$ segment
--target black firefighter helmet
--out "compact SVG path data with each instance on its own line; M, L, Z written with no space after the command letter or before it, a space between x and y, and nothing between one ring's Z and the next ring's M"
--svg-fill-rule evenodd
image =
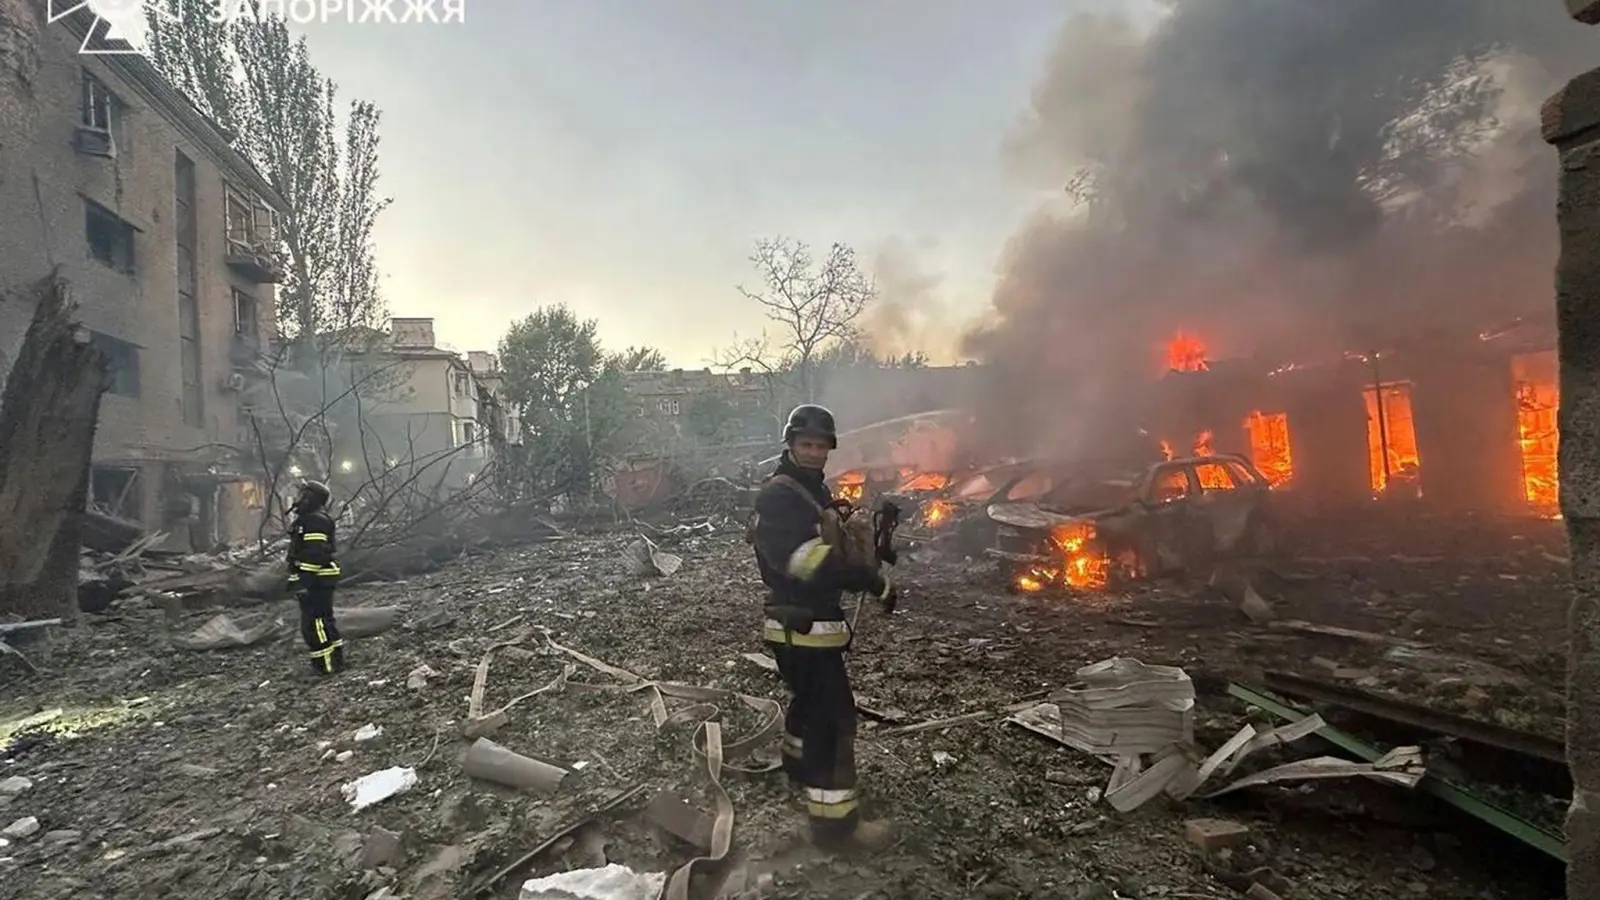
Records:
M784 445L792 445L796 437L803 436L821 438L827 440L831 449L836 449L838 444L834 415L825 407L814 404L803 404L794 408L789 415L783 433Z
M295 507L308 510L320 509L331 500L331 491L327 484L316 480L307 479L300 483Z

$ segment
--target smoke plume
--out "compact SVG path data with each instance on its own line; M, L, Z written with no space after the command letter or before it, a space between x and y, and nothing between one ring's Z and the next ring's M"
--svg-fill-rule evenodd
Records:
M861 318L860 330L867 347L880 357L897 357L920 352L937 361L947 361L955 356L957 347L952 338L947 301L943 295L944 277L928 268L919 249L926 251L933 247L915 247L903 239L894 238L885 242L876 252L871 268L877 295Z
M1149 31L1117 18L1078 16L1065 25L1023 121L1005 143L1005 159L1016 176L1065 191L1023 225L1005 249L991 314L965 338L964 350L992 365L1009 402L992 406L1057 420L1115 409L1126 381L1159 373L1163 342L1180 329L1200 335L1215 358L1255 356L1274 363L1384 345L1402 335L1453 328L1467 333L1527 313L1549 311L1556 242L1553 212L1556 157L1537 137L1537 105L1563 80L1596 60L1582 27L1566 19L1558 3L1494 0L1178 0ZM1059 446L1071 433L1029 436Z

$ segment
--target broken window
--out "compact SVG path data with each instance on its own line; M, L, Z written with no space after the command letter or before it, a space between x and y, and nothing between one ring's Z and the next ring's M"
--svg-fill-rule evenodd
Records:
M470 445L475 443L477 439L476 424L470 421L461 423L462 441L465 444Z
M1228 469L1218 462L1206 462L1198 464L1194 467L1196 476L1204 492L1225 491L1236 490L1237 484L1233 476Z
M106 355L108 362L107 372L108 392L117 395L136 398L140 396L140 380L139 349L136 345L104 333L90 331L90 344Z
M1557 358L1554 350L1519 355L1513 358L1512 363L1524 499L1541 515L1559 516L1558 456L1559 446L1558 415L1560 396Z
M254 249L272 244L275 239L275 214L271 208L255 200L246 192L229 184L225 190L225 222L228 241Z
M82 83L82 126L108 132L112 130L115 110L117 103L116 98L100 80L87 70L83 70Z
M102 264L127 274L135 272L135 228L109 210L91 201L85 201L85 235L91 257Z
M1381 496L1393 489L1400 489L1415 496L1420 496L1420 457L1415 428L1412 403L1412 385L1408 382L1393 382L1367 386L1364 393L1367 410L1370 482L1374 494Z
M90 488L92 508L111 516L136 521L140 518L140 498L137 488L138 470L133 468L101 466L94 466L91 471Z
M1188 474L1182 467L1164 469L1158 472L1150 489L1151 501L1157 503L1168 503L1183 499L1191 494Z
M234 288L232 292L234 309L234 331L236 335L255 340L259 332L258 307L256 299L244 291Z
M265 509L265 493L260 482L251 480L240 483L240 492L242 504L246 509L255 510Z

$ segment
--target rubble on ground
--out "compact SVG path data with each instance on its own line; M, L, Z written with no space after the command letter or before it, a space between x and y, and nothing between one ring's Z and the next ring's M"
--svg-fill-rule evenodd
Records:
M1199 578L1095 593L1005 595L986 563L932 550L909 555L897 576L907 594L894 617L863 614L851 661L862 719L858 756L871 807L897 819L906 840L878 859L835 859L808 847L797 802L775 769L780 687L755 636L759 587L735 520L693 519L481 550L426 574L353 585L338 596L341 615L368 636L350 640L352 671L320 684L302 664L290 605L266 601L242 609L218 593L171 608L155 590L128 589L107 614L44 629L25 648L41 671L0 670L0 827L34 819L0 850L0 877L30 898L133 892L158 881L185 895L280 899L515 897L586 890L582 877L688 888L717 873L732 896L775 898L1159 897L1202 896L1512 898L1528 890L1483 870L1482 854L1448 821L1374 817L1381 802L1416 805L1405 780L1457 760L1391 743L1395 759L1349 762L1309 733L1320 729L1264 717L1217 686L1280 670L1412 699L1492 722L1509 717L1525 732L1560 734L1559 670L1540 661L1562 626L1560 548L1554 541L1476 557L1473 569L1418 562L1415 548L1300 556L1252 570L1249 582L1275 616L1260 622ZM1070 710L1044 739L1012 724L1047 705ZM1171 759L1171 776L1137 804L1120 788ZM475 749L498 748L498 778L466 764ZM1318 811L1359 795L1353 826ZM1138 740L1107 730L1104 709L1125 712ZM653 555L679 559L671 574L634 565ZM1338 778L1284 780L1269 773L1299 763L1298 776L1338 773ZM199 632L228 638L229 646L194 650ZM1102 702L1121 689L1136 702Z

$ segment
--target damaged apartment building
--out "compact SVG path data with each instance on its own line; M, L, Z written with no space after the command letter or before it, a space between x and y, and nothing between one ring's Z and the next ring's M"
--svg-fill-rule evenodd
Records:
M1326 510L1378 500L1421 504L1441 512L1548 517L1558 516L1557 470L1559 389L1554 322L1524 320L1476 332L1462 330L1411 337L1378 350L1347 352L1335 358L1268 366L1249 361L1210 361L1197 338L1179 335L1168 345L1168 374L1155 385L1148 417L1170 454L1240 453L1249 457L1291 504Z
M282 278L272 229L285 203L217 128L138 54L80 54L79 49L96 16L86 8L48 24L41 3L12 2L5 5L6 17L34 15L37 21L0 21L9 45L0 57L12 71L0 72L0 274L0 289L12 295L59 267L79 308L77 317L111 364L95 442L90 501L103 510L169 533L174 546L199 548L254 535L264 505L260 478L234 458L243 440L241 395L264 371L257 360L274 318L275 285ZM8 373L33 311L14 301L0 304L0 368Z
M521 443L521 425L515 405L503 401L503 374L495 353L473 350L464 355L438 345L433 318L391 318L387 332L375 330L356 335L344 356L354 372L365 372L372 376L358 391L362 399L360 440L348 439L337 451L341 458L332 480L364 479L375 474L367 469L397 470L442 487L460 487L475 478L489 462L497 438L489 429L498 429L498 438L508 444Z

